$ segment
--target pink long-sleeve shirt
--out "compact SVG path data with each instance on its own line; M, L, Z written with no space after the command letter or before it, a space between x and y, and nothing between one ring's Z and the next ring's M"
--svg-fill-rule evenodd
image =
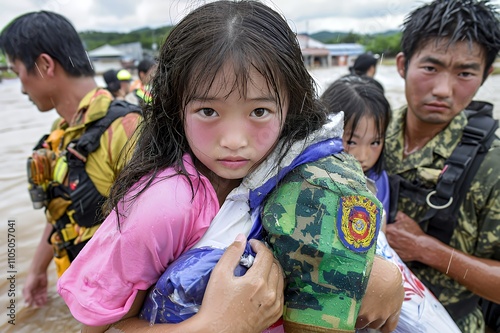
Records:
M184 161L192 183L192 187L185 177L178 175L171 167L158 174L153 183L136 199L121 206L120 230L115 211L109 215L92 238L58 281L58 290L76 319L89 326L97 326L109 324L118 321L128 312L139 290L146 290L155 283L171 262L197 242L205 232L220 208L216 193L207 178L198 174L194 168L191 158L186 155ZM193 197L192 188L196 191ZM128 198L136 192L132 191Z

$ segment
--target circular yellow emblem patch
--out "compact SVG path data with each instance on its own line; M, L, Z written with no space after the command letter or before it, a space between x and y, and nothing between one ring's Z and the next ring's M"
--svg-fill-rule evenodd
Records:
M350 196L346 197L342 197L340 201L340 207L337 218L337 226L339 234L339 238L346 247L356 252L364 252L370 249L374 242L380 223L380 212L376 204L369 198L361 196Z

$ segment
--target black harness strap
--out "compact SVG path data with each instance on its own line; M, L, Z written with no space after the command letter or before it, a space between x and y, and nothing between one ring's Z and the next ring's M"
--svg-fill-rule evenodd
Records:
M135 112L141 114L142 112L140 107L122 100L113 100L109 106L107 114L102 118L94 122L79 139L75 142L74 149L84 156L86 157L98 148L100 143L99 140L102 135L115 120L128 114L128 113Z
M428 234L440 240L446 244L450 242L457 221L458 211L466 196L471 184L495 137L495 132L498 128L498 120L492 118L492 107L490 103L476 101L471 103L465 111L468 118L468 123L465 128L460 142L445 163L434 192L428 195L427 204L431 207L423 220L429 220L429 227ZM443 216L439 217L442 212Z
M104 218L100 216L100 208L105 199L97 190L85 170L86 157L100 146L100 138L103 134L115 120L132 112L140 113L141 109L139 107L122 100L114 100L109 106L108 111L104 117L89 125L83 135L69 144L67 148L67 159L69 168L68 179L69 185L74 184L73 189L70 189L68 193L72 202L69 208L75 211L73 217L80 226L89 227L99 223Z
M464 129L461 141L446 162L442 173L436 187L436 197L442 200L449 200L455 193L459 193L460 189L464 192L468 190L471 180L476 173L495 137L495 132L498 127L498 121L492 118L491 110L482 106L478 106L479 110L467 109L468 124ZM454 197L455 202L462 201L463 196ZM461 206L455 203L455 206Z

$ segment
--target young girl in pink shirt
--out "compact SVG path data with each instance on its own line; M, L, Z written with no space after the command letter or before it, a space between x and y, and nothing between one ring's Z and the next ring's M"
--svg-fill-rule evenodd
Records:
M158 68L152 83L152 103L147 107L134 154L112 187L108 204L109 216L69 269L58 282L58 290L75 317L85 325L84 332L102 332L118 321L137 315L147 291L174 261L197 244L226 203L234 202L233 212L238 209L237 200L248 201L240 193L242 180L265 161L277 168L295 143L305 139L326 123L326 112L318 104L314 81L305 68L297 38L282 16L262 3L255 1L216 1L204 5L187 15L171 32L161 49ZM283 284L282 271L261 242L250 241L256 256L253 264L242 277L233 275L238 260L231 262L224 254L213 271L198 312L180 323L149 326L147 321L134 318L115 325L121 330L140 331L197 332L261 332L278 320L283 311ZM246 237L250 235L252 223L243 223L234 230L226 230L227 238L232 239L241 232L245 236L236 236L239 241L225 250L231 258L242 253ZM241 211L242 221L247 221L248 211ZM265 160L274 149L275 159ZM208 246L213 246L213 239L209 239Z
M285 154L292 143L305 137L324 123L327 116L316 104L313 80L302 62L300 48L294 34L280 15L261 3L250 1L237 2L219 1L198 8L185 17L171 32L161 49L158 68L152 83L152 103L145 111L136 148L130 161L112 187L108 205L110 213L101 227L70 268L58 282L58 291L65 300L75 318L87 326L86 330L102 331L111 324L137 313L147 291L173 261L199 241L231 191L238 187L244 177L261 163L281 138L285 143L281 155ZM223 302L203 306L196 316L179 324L158 325L158 330L170 326L172 330L195 332L201 322L219 332L228 325L233 327L232 332L259 332L274 323L282 313L283 281L280 269L267 257L259 258L264 250L261 244L252 243L257 253L254 265L250 270L263 274L267 293L252 295L259 287L245 273L249 303L246 309L226 289L227 311L222 310ZM234 287L234 293L241 293L240 288ZM224 314L223 320L216 316L220 313ZM263 279L254 277L255 282Z

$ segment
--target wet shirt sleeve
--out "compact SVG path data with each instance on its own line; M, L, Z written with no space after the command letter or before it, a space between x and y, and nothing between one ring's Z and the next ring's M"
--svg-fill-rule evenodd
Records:
M381 204L367 188L363 174L357 162L345 154L338 154L299 167L285 177L276 190L272 192L263 209L262 222L275 255L283 267L286 276L285 307L284 319L286 328L302 324L328 329L353 330L361 302L366 288L375 250L375 242L380 225L381 213Z

